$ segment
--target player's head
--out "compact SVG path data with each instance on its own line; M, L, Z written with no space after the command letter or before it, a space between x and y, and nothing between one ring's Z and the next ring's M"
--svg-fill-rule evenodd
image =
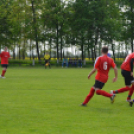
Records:
M4 49L5 53L6 52L8 48L6 46Z
M108 48L109 47L105 46L101 48L103 49L101 50L103 54L107 54L108 52Z

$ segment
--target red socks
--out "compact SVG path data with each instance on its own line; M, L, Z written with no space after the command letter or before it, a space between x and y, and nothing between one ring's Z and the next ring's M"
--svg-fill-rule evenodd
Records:
M98 90L97 89L96 94L101 95L106 97L110 97L114 95L111 94L106 92L107 91L102 90Z
M90 90L89 94L88 94L83 103L83 104L87 104L89 101L93 96L95 92L94 88L92 87Z
M89 94L88 94L83 103L83 104L87 104L93 96L95 92L94 88L92 87L90 90ZM98 90L97 89L96 94L101 95L107 97L111 97L112 95L112 94L105 92L107 91L102 90Z
M126 86L126 87L113 91L114 94L119 93L120 93L130 90L132 88L130 88Z
M134 91L134 86L133 84L131 88L126 86L126 87L113 91L114 94L121 93L126 92L124 91L129 91L129 93L127 99L128 100L130 100L132 95Z
M131 87L128 95L127 100L130 100L132 95L134 91L134 85L131 86L133 87Z
M6 70L2 70L2 73L1 75L3 78L6 72Z
M119 89L115 91L113 91L114 94L119 93L126 92L124 91L129 91L129 93L127 99L128 100L130 100L132 95L134 91L134 85L132 85L131 89L130 87L126 87ZM95 92L94 88L92 87L90 90L89 94L88 94L83 103L83 104L87 104L93 96ZM101 95L107 97L111 98L110 97L114 95L112 94L111 94L103 90L98 90L97 89L96 94Z

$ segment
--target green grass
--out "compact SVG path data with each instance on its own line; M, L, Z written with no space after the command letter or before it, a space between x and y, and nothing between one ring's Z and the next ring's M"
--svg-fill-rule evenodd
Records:
M46 70L42 67L39 68L9 68L6 75L6 79L0 79L0 134L113 134L133 134L134 116L133 118L134 107L129 107L127 102L125 102L128 92L117 95L116 99L114 104L111 104L109 98L104 97L95 95L88 104L87 108L78 106L82 103L89 91L91 86L94 84L94 77L93 75L89 81L87 78L90 69L64 69L60 68L56 69L46 69ZM124 82L119 69L119 75L118 82L112 84L112 78L114 77L113 70L111 70L109 80L107 84L105 85L104 90L109 91L113 89L117 89L124 86Z

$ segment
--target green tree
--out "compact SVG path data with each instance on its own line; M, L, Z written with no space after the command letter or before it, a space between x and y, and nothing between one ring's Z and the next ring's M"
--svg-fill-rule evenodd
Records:
M63 47L64 43L64 37L66 30L66 13L67 11L65 9L65 3L63 1L59 0L44 0L44 6L45 8L43 10L42 17L44 21L44 28L46 28L46 27L52 31L54 32L52 32L53 38L53 43L54 41L56 45L57 57L58 60L60 56L62 58L62 52ZM59 55L59 49L61 54L61 55ZM55 32L55 36L54 34Z
M126 44L131 44L131 50L133 53L134 49L133 47L134 43L134 1L132 0L123 0L125 1L120 1L120 6L122 10L122 25L124 29L123 30L122 36L124 39Z

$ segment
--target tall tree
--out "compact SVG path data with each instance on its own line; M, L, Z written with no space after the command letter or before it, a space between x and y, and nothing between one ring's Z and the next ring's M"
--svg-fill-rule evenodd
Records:
M134 48L134 1L132 0L126 0L122 1L120 0L120 5L122 10L123 8L122 13L122 22L124 30L123 29L123 34L122 34L124 38L125 41L129 42L130 45L131 43L131 49L132 53L134 50L133 46Z
M44 0L44 4L45 8L43 9L42 18L44 21L44 26L45 26L52 30L53 31L55 31L55 37L54 35L55 41L57 54L57 58L58 60L60 56L59 53L59 49L61 53L61 57L62 59L62 55L63 43L64 39L63 38L65 30L64 31L65 26L65 22L66 20L65 15L66 17L65 9L65 5L63 1L61 0L51 0L47 1L49 0Z

